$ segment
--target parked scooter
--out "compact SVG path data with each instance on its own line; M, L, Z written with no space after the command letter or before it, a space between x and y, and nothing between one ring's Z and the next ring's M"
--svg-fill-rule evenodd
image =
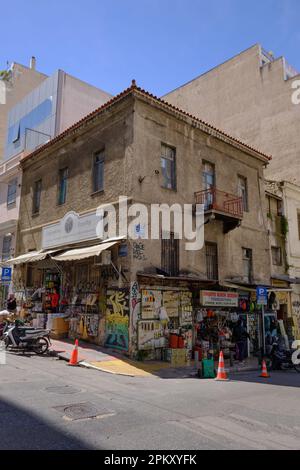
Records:
M45 354L48 350L51 343L50 338L50 330L42 329L37 329L30 327L23 326L19 326L18 322L15 322L13 325L9 326L5 332L4 331L3 337L6 349L9 348L21 350L24 352L27 351L32 351L38 354Z
M283 343L278 340L273 342L271 351L270 356L271 362L271 366L273 370L281 370L294 369L300 373L300 364L295 364L292 359L294 350L287 350Z

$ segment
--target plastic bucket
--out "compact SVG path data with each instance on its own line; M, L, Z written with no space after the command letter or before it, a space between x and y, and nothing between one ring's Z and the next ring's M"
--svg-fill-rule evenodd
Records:
M178 335L174 334L170 334L169 339L169 344L171 349L177 349L178 347Z

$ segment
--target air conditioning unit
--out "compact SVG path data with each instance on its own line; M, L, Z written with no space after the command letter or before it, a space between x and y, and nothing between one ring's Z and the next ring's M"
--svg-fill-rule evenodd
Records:
M104 250L99 256L95 256L94 260L94 264L100 266L106 266L111 264L111 251L107 250Z

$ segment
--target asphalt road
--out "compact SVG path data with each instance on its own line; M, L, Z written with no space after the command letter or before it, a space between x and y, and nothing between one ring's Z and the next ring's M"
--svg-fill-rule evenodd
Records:
M0 449L104 449L108 450L123 449L169 450L204 449L300 449L300 375L293 371L273 373L271 379L261 379L256 372L239 374L226 383L191 378L183 379L135 378L112 375L93 370L68 366L65 362L49 357L26 357L8 354L7 365L0 365Z

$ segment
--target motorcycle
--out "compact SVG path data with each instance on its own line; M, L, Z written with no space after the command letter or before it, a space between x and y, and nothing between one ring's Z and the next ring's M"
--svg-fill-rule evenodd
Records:
M39 355L45 354L48 350L51 344L50 335L50 330L42 329L36 329L32 327L20 326L16 323L11 326L7 328L3 335L4 343L6 349L10 348L24 351L32 351Z
M273 342L270 355L271 363L271 368L274 370L283 370L294 369L300 373L300 364L295 364L293 361L293 353L294 351L286 349L280 342Z
M4 336L4 333L11 327L12 323L13 322L8 321L4 321L4 322L0 324L0 340L3 340Z

